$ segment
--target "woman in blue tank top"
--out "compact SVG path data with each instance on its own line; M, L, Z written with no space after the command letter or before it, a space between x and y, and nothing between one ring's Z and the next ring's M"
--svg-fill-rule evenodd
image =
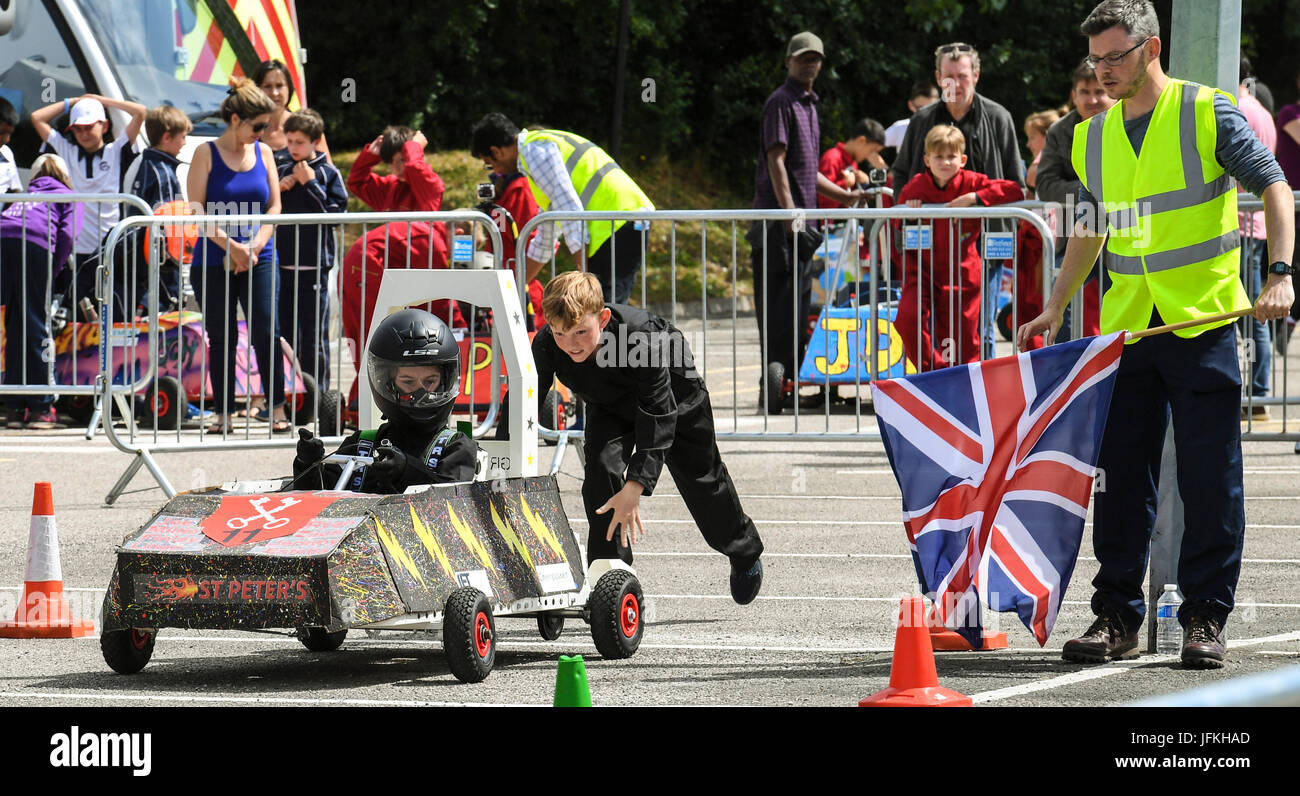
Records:
M207 429L209 433L228 433L235 386L236 342L236 304L242 307L248 327L248 337L256 353L261 382L273 412L273 431L286 432L292 429L285 413L284 375L277 317L277 274L272 225L233 224L208 226L191 262L191 283L203 314L209 345L208 370L214 393L216 423ZM209 215L278 214L281 208L277 175L270 148L259 141L275 105L251 80L245 79L229 91L219 113L229 126L216 141L196 149L188 176L188 194L192 207L196 202Z

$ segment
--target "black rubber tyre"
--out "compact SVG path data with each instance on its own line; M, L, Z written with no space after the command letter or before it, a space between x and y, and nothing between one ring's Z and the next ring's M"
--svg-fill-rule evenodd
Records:
M766 411L770 415L782 415L784 396L784 380L785 376L783 364L776 362L770 362L767 366L763 388L767 401ZM764 408L760 404L760 409Z
M537 621L539 632L542 638L548 641L554 641L560 638L563 632L565 620L564 616L556 612L545 612L537 615Z
M1012 304L1009 303L998 312L996 319L996 324L999 332L1005 341L1010 341L1014 339L1013 329L1011 328L1012 310Z
M304 391L300 393L287 393L285 409L287 416L298 426L310 425L316 419L316 399L318 392L316 381L310 373L300 373Z
M471 587L462 587L452 592L446 603L442 631L444 651L448 665L453 675L459 680L466 683L477 683L485 679L491 671L495 660L496 642L494 621L488 598L480 591Z
M157 631L131 628L100 632L100 646L104 659L111 669L120 674L134 674L142 670L151 658L157 635Z
M80 425L88 424L92 416L94 408L94 397L87 395L73 395L61 397L57 403L59 414L67 416Z
M335 390L328 390L323 393L321 397L318 416L320 432L320 436L334 436L342 433L342 394Z
M314 626L301 626L296 629L296 636L300 643L307 649L314 652L331 652L337 650L343 644L348 632L346 628L336 632L328 632L324 627Z
M564 408L559 402L559 397L555 390L549 390L542 404L538 421L543 426L557 430L562 430L565 426ZM553 446L557 444L557 440L543 439L544 445ZM558 409L558 423L555 417ZM503 422L507 422L504 418Z
M625 570L611 570L602 576L593 590L588 604L592 637L598 651L605 659L619 659L631 657L638 649L644 630L642 612L644 601L642 590L638 580L632 573Z
M150 387L144 397L145 415L141 424L161 430L174 430L180 426L186 401L181 384L175 377L160 376L155 380L156 392L154 387ZM154 426L155 416L158 423Z

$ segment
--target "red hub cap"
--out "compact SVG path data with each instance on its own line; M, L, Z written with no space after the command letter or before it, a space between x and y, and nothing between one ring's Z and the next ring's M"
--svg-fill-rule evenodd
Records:
M625 637L630 638L635 637L640 620L639 602L634 594L629 593L624 596L621 602L619 615L620 629Z
M131 629L131 642L135 649L140 650L144 649L147 645L151 635L146 631Z
M484 613L480 612L476 614L474 626L474 642L477 654L481 658L486 659L491 651L492 641L492 634L487 617Z
M155 396L154 407L156 416L162 417L169 413L170 406L170 399L168 395L162 391L158 391Z

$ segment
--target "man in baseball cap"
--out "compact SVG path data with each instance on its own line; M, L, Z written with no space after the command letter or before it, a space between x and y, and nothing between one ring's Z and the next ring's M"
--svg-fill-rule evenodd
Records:
M825 54L822 42L819 37L808 31L797 33L788 43L786 58L796 58L806 52L814 52L824 58Z

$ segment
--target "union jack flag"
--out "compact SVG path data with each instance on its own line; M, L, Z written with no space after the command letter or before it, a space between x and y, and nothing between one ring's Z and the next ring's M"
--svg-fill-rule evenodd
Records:
M901 488L906 532L922 591L934 601L939 618L978 648L982 646L981 605L996 611L1015 611L1042 647L1053 629L1080 547L1102 434L1123 346L1124 332L1061 344L1012 356L872 384L876 417L893 471Z

